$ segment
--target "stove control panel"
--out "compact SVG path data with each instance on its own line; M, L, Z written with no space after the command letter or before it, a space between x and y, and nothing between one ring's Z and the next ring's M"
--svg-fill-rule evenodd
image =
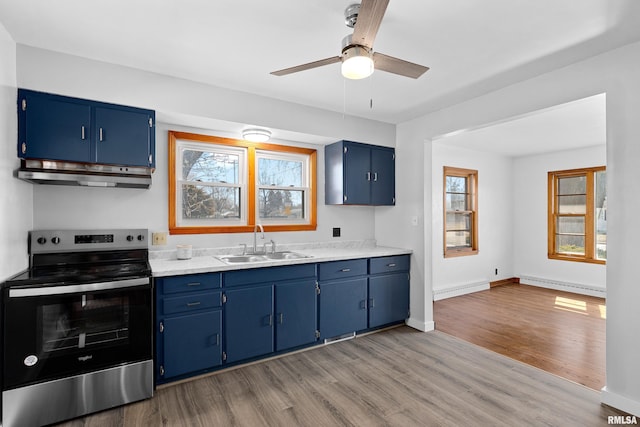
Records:
M29 233L29 254L56 252L85 251L108 250L135 249L146 249L148 245L147 241L148 229L119 229L115 230L34 230Z

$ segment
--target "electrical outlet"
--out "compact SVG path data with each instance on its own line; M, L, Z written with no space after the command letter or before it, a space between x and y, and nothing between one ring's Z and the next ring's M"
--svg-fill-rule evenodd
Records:
M152 245L166 245L167 243L167 233L165 232L155 232L153 233L152 234Z
M341 235L341 229L338 227L334 227L333 230L333 237L340 237Z

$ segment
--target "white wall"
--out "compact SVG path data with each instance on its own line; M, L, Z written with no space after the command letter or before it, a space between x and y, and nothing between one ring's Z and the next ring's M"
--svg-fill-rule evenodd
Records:
M640 43L635 43L556 70L398 125L396 143L396 151L424 153L423 176L431 177L431 141L434 137L463 129L470 129L601 93L606 93L607 105L608 255L606 278L607 288L607 384L601 396L604 402L640 416L640 341L637 336L637 327L640 323L640 311L636 308L640 297L637 266L637 241L640 234L640 224L635 215L640 208L640 199L628 196L636 193L640 183L637 165L640 160L640 121L638 117L640 108ZM424 185L423 195L413 193L406 198L411 201L424 200L424 229L422 259L416 247L414 262L421 262L424 273L424 292L427 296L433 290L432 274L429 257L433 230L431 210L431 185ZM406 213L395 209L376 216L376 223L380 217L387 223L395 223L393 229L376 226L376 239L386 244L419 244L417 237L406 241L402 239L416 230L405 220ZM432 302L426 298L412 301L412 316L427 325L433 322ZM415 160L398 156L396 168L400 171L412 171L416 166ZM412 186L412 191L421 192Z
M32 221L32 196L31 185L13 178L13 171L19 167L16 148L17 144L16 100L17 96L16 85L16 45L4 27L0 22L0 179L3 183L0 187L0 233L2 237L2 245L0 245L0 282L28 266L27 252L27 231L31 229Z
M552 287L594 295L603 296L606 289L606 265L553 260L547 258L547 172L606 165L606 145L577 150L563 151L532 156L514 158L513 177L514 188L513 209L515 223L513 237L515 276L520 277L522 283Z
M435 300L489 288L489 282L513 277L512 222L511 206L512 188L512 163L511 158L483 151L473 150L447 145L446 137L432 144L432 173L431 177L432 195L432 210L431 214L433 230L432 241L433 295ZM478 170L478 233L479 251L477 255L444 258L443 250L443 166Z
M393 147L395 140L395 126L285 102L205 85L133 69L19 45L18 50L18 87L154 109L159 117L171 118L171 123L157 122L156 135L156 169L151 190L49 186L34 186L34 228L88 228L141 227L156 231L166 231L168 227L167 152L167 131L171 129L233 137L228 131L207 127L211 123L223 121L252 124L299 133L312 139L316 136L336 140L343 138ZM315 146L318 150L318 230L311 232L295 232L273 233L267 237L279 243L374 239L374 207L324 206L324 163L323 146ZM168 245L151 249L170 249L177 243L190 243L198 247L234 246L251 241L251 235L219 234L207 235L169 236ZM332 227L341 227L341 237L337 239L332 237ZM295 145L290 140L286 144Z

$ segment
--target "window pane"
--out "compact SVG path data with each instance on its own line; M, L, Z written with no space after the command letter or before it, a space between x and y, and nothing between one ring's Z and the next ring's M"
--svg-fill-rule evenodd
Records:
M607 208L606 185L606 171L600 171L595 174L596 189L595 194L595 199L596 235L596 258L602 260L606 260L607 220Z
M219 153L184 149L182 153L183 164L182 165L182 179L189 181L228 183L237 184L239 181L239 168L240 156L235 154Z
M585 217L558 217L557 220L557 234L578 234L585 235Z
M466 183L467 179L465 177L447 176L446 179L446 192L463 193L467 192L467 187Z
M264 158L258 158L258 182L260 186L266 186L270 185L277 186L284 186L303 187L303 161Z
M586 214L586 195L574 195L564 196L560 195L558 198L558 213L563 214Z
M186 184L182 186L182 215L183 219L240 219L240 189L231 187L220 187L210 186L188 185Z
M461 210L468 210L467 206L467 202L468 196L465 194L446 194L446 210L450 211Z
M260 218L269 219L302 219L305 217L304 206L304 191L298 190L274 190L261 188L258 192L259 194L259 214Z
M446 248L460 248L471 247L471 233L468 231L446 231Z
M585 176L571 177L558 179L558 192L560 195L581 194L586 194L586 174Z
M446 230L449 231L456 230L460 230L469 231L471 228L471 214L467 213L459 213L447 212L446 217Z
M560 235L556 235L556 252L559 253L573 255L585 255L585 240L584 236Z

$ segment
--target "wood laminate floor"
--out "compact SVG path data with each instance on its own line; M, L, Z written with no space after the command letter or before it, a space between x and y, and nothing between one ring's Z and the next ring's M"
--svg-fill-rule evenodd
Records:
M599 394L595 391L438 331L424 333L403 326L396 328L218 373L207 377L159 389L154 398L63 423L65 427L94 426L252 426L582 426L606 426L608 415L620 415L614 409L599 404Z
M434 321L438 330L597 390L605 386L605 338L606 308L605 299L524 285L511 284L484 291L438 301L434 303Z

